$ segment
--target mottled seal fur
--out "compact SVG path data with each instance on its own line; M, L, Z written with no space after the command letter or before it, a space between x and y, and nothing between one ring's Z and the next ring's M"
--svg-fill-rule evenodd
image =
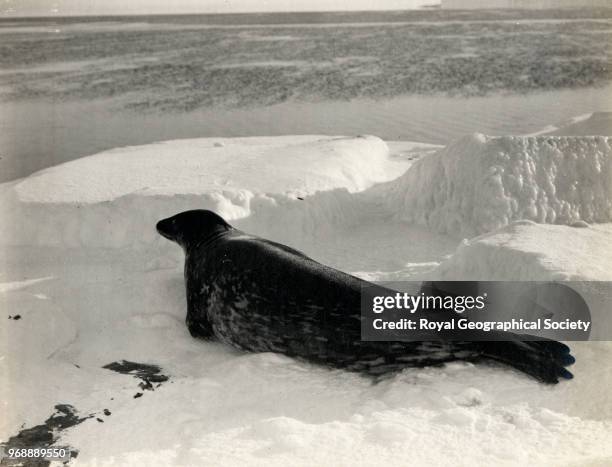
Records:
M523 341L515 334L507 333L507 340L494 342L446 341L434 334L422 342L370 342L361 340L361 289L364 281L315 261L301 252L284 245L250 235L232 227L217 214L204 209L184 212L158 222L157 229L161 235L179 244L186 254L184 274L187 294L187 327L194 337L215 338L241 350L257 352L275 352L338 368L379 375L409 367L419 367L457 360L479 361L491 360L507 364L528 374L543 382L556 383L559 378L571 378L572 374L563 367L574 362L566 345L553 341Z

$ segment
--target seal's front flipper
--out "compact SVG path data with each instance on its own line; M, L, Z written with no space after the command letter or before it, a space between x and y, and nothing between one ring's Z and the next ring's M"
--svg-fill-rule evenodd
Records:
M196 305L197 301L194 300L192 296L188 294L187 297L187 306L186 325L192 337L207 339L214 337L213 329L206 315L206 311L198 309Z
M187 327L192 337L207 339L214 337L214 334L211 326L206 322L195 320L190 319L188 314L186 321Z

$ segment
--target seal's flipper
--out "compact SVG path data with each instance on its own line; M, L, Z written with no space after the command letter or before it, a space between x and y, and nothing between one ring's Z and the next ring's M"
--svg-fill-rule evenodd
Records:
M192 337L203 338L205 339L214 337L214 332L212 326L207 318L205 310L200 310L197 305L197 302L192 295L188 293L187 296L187 306L186 325Z
M570 349L564 344L552 340L524 341L517 340L513 341L480 342L474 344L481 347L483 358L494 360L511 366L545 383L554 384L561 379L572 379L574 375L565 368L574 363L575 359L570 353Z
M186 322L189 331L192 337L207 339L214 337L214 334L212 328L209 323L201 320L196 320L190 319L189 315L187 315Z

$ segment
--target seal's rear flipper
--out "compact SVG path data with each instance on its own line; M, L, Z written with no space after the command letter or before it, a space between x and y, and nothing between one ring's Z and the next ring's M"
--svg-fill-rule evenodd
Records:
M481 348L481 357L509 365L545 383L554 384L561 379L570 379L574 376L565 367L574 363L575 359L570 353L569 346L553 340L539 340L529 341L513 340L511 341L492 341L473 343ZM512 336L518 339L522 336Z

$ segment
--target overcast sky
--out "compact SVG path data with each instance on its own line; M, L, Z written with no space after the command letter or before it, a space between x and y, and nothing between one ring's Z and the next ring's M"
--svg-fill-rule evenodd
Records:
M440 2L440 0L0 0L1 9L0 15L5 16L86 15L123 14L205 13L214 13L288 11L331 11L354 10L397 10L415 8L421 6Z

